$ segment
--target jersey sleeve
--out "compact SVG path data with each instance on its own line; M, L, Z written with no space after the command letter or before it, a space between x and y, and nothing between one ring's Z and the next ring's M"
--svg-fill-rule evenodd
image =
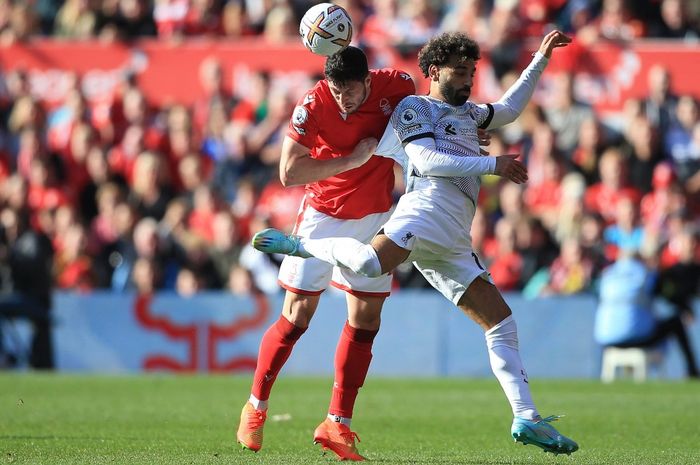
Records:
M434 123L432 120L432 114L429 103L425 100L416 96L410 96L403 99L399 104L392 115L390 121L399 140L403 146L411 141L423 138L435 138Z
M409 74L403 71L397 70L393 70L392 75L393 80L394 78L394 93L399 96L404 97L415 94L416 90L415 83L412 78Z
M478 128L485 129L488 127L492 120L494 115L494 108L492 104L489 103L485 104L473 105L472 110L472 114L476 123Z
M298 101L288 125L287 136L309 149L316 145L316 140L319 130L317 113L320 109L313 90L305 95Z

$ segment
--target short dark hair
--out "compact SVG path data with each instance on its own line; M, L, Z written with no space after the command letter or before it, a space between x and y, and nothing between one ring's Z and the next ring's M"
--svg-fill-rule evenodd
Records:
M443 66L449 63L451 56L456 55L462 60L470 59L477 60L480 58L480 50L478 44L463 33L455 32L451 33L444 33L433 38L419 51L418 58L418 63L421 70L425 77L429 76L428 70L430 65Z
M363 81L369 73L368 62L365 53L359 48L352 46L348 46L343 50L328 57L326 61L324 73L327 80L340 85L346 84L353 81Z

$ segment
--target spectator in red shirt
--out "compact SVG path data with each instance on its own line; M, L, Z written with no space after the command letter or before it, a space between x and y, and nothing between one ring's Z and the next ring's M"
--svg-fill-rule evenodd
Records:
M188 222L189 229L205 243L210 245L214 239L213 221L218 210L217 200L211 188L206 185L201 185L194 191L193 202L193 208L189 215Z
M56 254L55 265L56 284L58 288L86 291L91 290L94 286L94 282L92 274L92 260L87 251L87 241L85 231L82 225L75 223L69 227L65 234L65 239L63 242L63 249Z
M621 151L617 148L613 147L606 150L602 155L599 164L599 173L601 181L588 188L585 194L584 201L584 205L588 211L602 215L607 223L612 223L615 218L616 207L617 203L621 198L626 197L637 203L641 198L641 193L638 189L627 185L627 179Z
M550 155L543 160L543 177L541 182L535 184L529 183L525 191L525 204L530 212L541 220L546 227L551 230L555 228L557 223L561 198L561 187L562 169L560 164L554 157Z
M504 291L517 290L521 283L523 263L522 258L516 249L516 242L515 225L509 220L505 218L501 218L496 224L495 231L497 246L496 250L492 251L492 255L487 257L490 261L488 268L494 283L498 288Z

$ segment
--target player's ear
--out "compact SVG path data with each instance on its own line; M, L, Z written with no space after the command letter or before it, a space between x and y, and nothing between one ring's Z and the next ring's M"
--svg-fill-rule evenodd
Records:
M428 76L431 80L432 81L436 81L436 83L439 79L439 73L440 71L438 66L434 64L431 64L428 69Z

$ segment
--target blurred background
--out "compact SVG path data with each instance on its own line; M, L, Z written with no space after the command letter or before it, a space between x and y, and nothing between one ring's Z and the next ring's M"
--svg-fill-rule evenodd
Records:
M316 2L273 0L0 0L0 368L106 372L172 371L197 372L248 372L254 368L259 338L280 309L283 296L276 280L280 257L262 255L248 245L252 233L269 226L291 231L304 187L282 188L277 173L281 142L296 101L322 76L323 60L304 49L298 36L299 19ZM643 362L667 377L698 376L692 357L700 343L700 326L693 317L700 276L700 83L700 0L349 0L335 2L345 7L354 21L353 43L366 49L372 68L395 67L411 73L422 93L428 89L416 66L416 51L432 36L443 31L463 30L483 47L472 100L494 102L514 82L547 31L557 27L575 38L571 47L556 51L531 103L516 122L493 134L490 153L521 153L531 179L524 187L485 176L472 233L474 245L517 315L525 363L533 377L599 377L606 340L595 331L605 269L623 257L634 257L654 278L655 285L642 291L655 303L659 321L677 321L668 343L643 350ZM394 273L394 292L386 303L372 374L488 376L481 332L429 286L408 263ZM343 293L329 288L313 325L285 369L292 373L332 374L332 355L321 361L316 354L331 353L346 314ZM612 289L629 288L629 280L618 278ZM396 198L404 188L397 168Z

